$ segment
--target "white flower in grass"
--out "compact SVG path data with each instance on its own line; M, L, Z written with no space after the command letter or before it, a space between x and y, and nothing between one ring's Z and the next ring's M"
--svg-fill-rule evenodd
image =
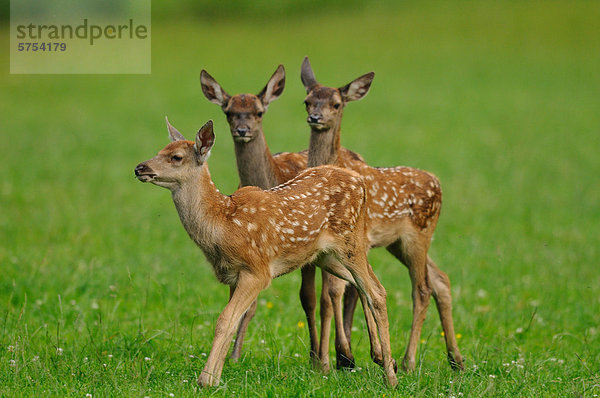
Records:
M300 357L300 354L298 353L294 353L294 357Z
M95 310L99 309L99 305L95 299L91 304L91 308Z
M86 394L86 398L92 398L92 394L88 393Z
M110 360L111 358L112 360L113 356L112 354L108 354L107 356Z
M557 363L562 365L563 364L565 363L564 359L559 359L558 358Z
M9 361L9 365L12 367L15 367L16 365L16 361L12 359Z
M206 357L207 355L207 354L203 352L202 351L201 356Z
M88 362L88 357L84 357L83 360L84 362Z
M63 348L59 347L56 350L56 354L60 356L61 355L62 355L64 351Z
M188 380L185 379L181 382L185 383L188 383Z
M323 377L322 375L323 379L327 380L329 378L327 376L323 375Z
M13 345L9 345L7 348L7 349L9 352L13 352L15 351L15 347Z
M169 393L170 398L171 397L174 397L175 396L174 393Z
M144 357L144 361L148 361L147 362L152 360L152 358L148 357Z
M491 379L495 379L496 377L496 375L494 375L490 374L489 377Z
M523 333L523 329L524 328L520 327L516 329L515 332L515 333L519 334Z
M36 357L35 355L32 359L32 362L36 362L40 360L39 359L40 357L36 355Z

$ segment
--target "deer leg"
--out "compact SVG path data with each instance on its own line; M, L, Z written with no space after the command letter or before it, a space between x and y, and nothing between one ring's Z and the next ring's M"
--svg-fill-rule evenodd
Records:
M343 320L343 311L342 300L347 283L345 280L336 277L328 273L328 293L329 293L333 309L336 336L335 337L336 361L336 365L337 369L348 368L354 368L355 366L354 358L351 352L349 342L346 335Z
M448 361L454 370L464 370L463 360L459 350L454 329L452 310L452 298L450 288L450 281L446 273L440 270L430 257L427 257L427 264L428 278L437 307L444 334L446 344Z
M310 339L310 355L311 361L315 366L318 361L319 355L319 344L317 327L316 322L316 300L315 277L315 266L311 264L308 264L301 269L302 279L302 283L300 291L300 298L302 306L306 315L308 328Z
M390 386L395 387L398 383L396 374L397 366L391 354L391 348L386 300L386 291L373 272L365 253L364 258L360 259L361 255L357 255L357 264L361 263L367 266L358 268L351 264L345 264L354 278L352 282L357 289L362 302L372 347L379 345L382 358L381 364L383 367L386 375L386 379ZM372 348L372 355L375 361L375 356Z
M344 329L347 341L351 351L351 335L353 320L354 312L356 308L357 303L359 299L359 295L357 289L351 284L347 284L344 294Z
M371 346L370 351L371 359L377 364L383 367L384 366L383 355L382 349L378 333L377 323L376 322L371 309L368 305L357 290L357 294L361 301L363 308L368 332Z
M256 312L257 304L256 299L251 305L249 309L243 315L238 328L234 345L230 358L231 358L233 362L237 362L240 358L243 344L247 330L249 324ZM233 291L230 291L230 299L233 294ZM233 290L235 288L230 288Z
M255 275L245 274L240 274L237 285L232 295L230 300L217 320L212 348L204 368L198 380L199 386L215 386L219 384L225 359L233 336L242 316L256 299L261 291L268 286L270 280L267 278L261 278Z
M330 371L329 354L329 342L331 330L331 320L333 316L333 309L330 296L328 292L329 286L329 274L324 270L322 270L322 287L320 299L321 337L320 335L319 351L319 355L321 370L326 373Z
M431 290L427 278L427 246L418 242L412 242L403 245L400 241L397 241L386 248L398 258L401 259L408 269L412 284L413 318L409 340L405 355L403 359L402 366L405 371L413 371L416 366L416 351L422 328L426 316L431 294Z

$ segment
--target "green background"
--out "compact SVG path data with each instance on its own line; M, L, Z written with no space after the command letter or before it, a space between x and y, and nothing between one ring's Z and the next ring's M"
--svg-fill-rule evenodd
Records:
M243 396L595 396L600 393L600 275L598 271L600 215L600 161L600 3L594 1L454 2L290 2L255 2L153 2L152 75L9 75L7 1L3 3L0 91L0 395L145 396L194 395ZM444 205L430 253L451 278L456 329L467 370L453 373L445 361L443 338L433 303L424 327L416 372L400 375L397 392L384 388L381 370L370 362L368 340L360 309L356 315L353 348L360 369L355 372L333 372L325 377L309 367L307 331L298 298L299 272L279 278L260 297L259 308L249 330L242 362L225 365L223 385L217 390L199 391L194 382L209 352L214 322L227 301L228 289L216 281L207 262L182 229L168 191L136 182L132 169L167 144L164 115L190 139L203 122L214 118L217 138L209 164L216 184L225 193L233 192L238 183L232 145L224 115L200 93L199 74L204 67L229 93L258 92L281 62L287 68L286 90L265 115L264 130L272 152L304 150L309 138L299 73L303 56L309 56L319 82L338 87L367 72L377 73L369 95L346 108L342 129L342 145L361 153L372 166L408 165L433 171L443 183ZM411 322L410 282L405 268L382 249L372 250L370 260L387 290L394 358L402 358Z

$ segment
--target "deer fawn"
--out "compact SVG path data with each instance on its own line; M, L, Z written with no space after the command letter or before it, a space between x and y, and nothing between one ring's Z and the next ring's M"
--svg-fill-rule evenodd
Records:
M417 345L432 293L436 302L445 338L449 363L455 369L463 369L463 361L456 342L453 323L450 284L448 276L437 267L427 254L441 209L442 193L438 179L431 173L408 167L384 168L372 168L361 159L351 156L341 147L340 133L343 110L348 102L358 100L367 94L374 76L373 72L366 74L339 88L324 87L318 83L312 70L309 60L305 58L301 68L301 79L307 92L305 103L311 132L308 159L308 167L330 164L356 171L364 178L368 192L367 210L368 224L367 236L370 247L384 247L405 265L408 269L412 284L413 320L409 341L402 365L405 370L414 370ZM350 348L350 335L353 313L357 302L356 294L351 287L344 292L344 282L331 276L322 282L330 286L333 310L337 317L344 313L344 325L336 323L336 336L343 341L335 347L342 350L337 356L352 359ZM341 303L343 293L345 297L343 310Z
M269 189L290 180L306 168L307 158L307 151L296 153L285 152L272 155L267 145L262 126L263 115L267 111L268 105L282 94L285 86L285 68L280 64L263 89L257 95L249 94L229 95L206 70L202 70L200 76L202 90L208 100L220 106L227 117L233 139L238 172L241 186L256 186L262 189ZM314 280L315 266L306 264L301 270L303 277L300 292L301 303L306 314L311 346L310 356L313 361L317 358L319 347L316 324L316 304ZM244 316L239 327L231 357L234 361L239 359L247 327L256 310L256 301Z
M385 291L372 271L367 259L366 222L366 189L361 177L354 172L330 166L308 169L290 181L267 191L254 187L243 187L230 196L221 194L212 182L206 161L214 142L212 121L207 122L197 133L195 141L188 141L166 121L171 142L153 158L135 167L135 174L140 181L147 182L169 189L183 225L191 238L202 250L211 264L219 281L230 286L230 299L217 321L212 348L198 382L201 386L213 386L219 384L225 359L231 340L242 317L263 289L267 288L273 278L290 272L305 264L312 262L351 283L357 288L363 305L370 336L379 339L383 353L383 365L387 382L394 387L397 383L390 347Z

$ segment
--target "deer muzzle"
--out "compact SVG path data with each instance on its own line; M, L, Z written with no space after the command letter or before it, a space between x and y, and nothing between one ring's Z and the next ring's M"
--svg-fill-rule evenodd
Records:
M153 180L157 175L146 163L139 163L134 170L136 178L142 182L148 182Z

